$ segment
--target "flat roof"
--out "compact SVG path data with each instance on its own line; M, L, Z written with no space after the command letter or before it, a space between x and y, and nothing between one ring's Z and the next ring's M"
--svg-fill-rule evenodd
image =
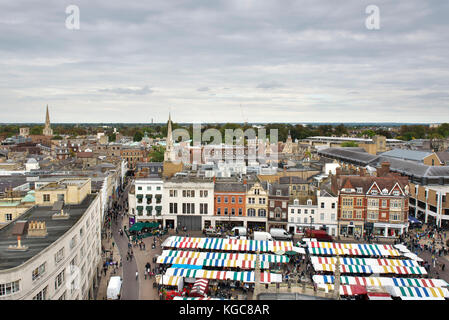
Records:
M23 246L28 246L28 251L7 251L9 245L17 245L17 236L14 236L13 233L15 222L9 224L0 230L0 270L10 269L18 266L24 263L40 253L52 244L74 226L83 215L95 198L97 194L89 194L80 205L64 205L64 212L70 215L69 219L65 220L52 220L52 215L59 211L52 211L52 206L36 206L27 211L18 218L17 221L38 221L46 223L48 235L44 238L28 238L26 235L22 237L21 242Z

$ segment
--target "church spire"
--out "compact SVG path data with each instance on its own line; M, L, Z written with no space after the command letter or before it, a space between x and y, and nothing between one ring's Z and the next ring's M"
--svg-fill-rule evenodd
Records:
M50 121L48 105L47 103L46 112L46 117L45 126L43 130L43 134L46 136L52 136L53 134L53 132L50 126Z
M169 118L167 128L166 148L164 156L164 161L173 161L173 148L172 131L172 127L171 114L169 111Z

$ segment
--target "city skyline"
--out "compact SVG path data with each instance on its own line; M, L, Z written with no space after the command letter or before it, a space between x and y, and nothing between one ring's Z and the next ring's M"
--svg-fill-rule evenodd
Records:
M449 8L447 3L410 1L401 3L350 1L344 3L295 1L280 4L273 1L221 1L212 3L178 2L142 4L137 1L128 1L126 7L116 2L95 1L78 3L80 14L80 30L66 29L68 1L52 1L36 4L17 2L0 5L0 64L3 71L0 80L2 123L41 123L42 111L49 104L52 123L151 123L166 123L170 109L176 122L193 123L239 122L257 123L278 122L301 123L395 122L402 123L434 123L449 122L447 111L449 96L447 52L449 48L445 13ZM380 30L369 30L365 23L369 15L365 10L372 3L379 8Z

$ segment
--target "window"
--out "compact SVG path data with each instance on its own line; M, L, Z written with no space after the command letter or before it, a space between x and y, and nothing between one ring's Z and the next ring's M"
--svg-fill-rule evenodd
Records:
M147 186L147 191L151 191L151 186Z
M221 203L221 197L217 197L217 203Z
M336 221L336 214L332 213L334 214L331 214L331 221Z
M5 296L19 291L20 290L19 281L18 279L17 281L1 284L0 285L0 296Z
M311 214L314 214L314 209L311 209Z
M300 214L301 214L301 209L297 209L297 213Z
M228 215L228 208L224 208L224 215Z
M161 189L160 185L159 187L158 185L156 188L157 191L160 191Z
M258 212L258 216L261 217L266 217L266 210L264 209L259 209Z
M186 190L183 190L182 192L182 196L185 197L187 197L187 193Z
M378 208L379 204L379 200L377 199L368 199L368 207L373 207Z
M76 236L75 236L71 239L70 244L70 249L73 249L75 247L76 243Z
M382 200L382 207L385 208L387 207L387 200Z
M217 208L217 215L221 215L221 208Z
M80 233L80 237L84 236L83 235L83 228L80 228L80 232L78 233Z
M400 221L402 217L402 214L399 212L391 212L390 215L390 220L393 221Z
M362 188L361 187L357 187L357 193L362 193Z
M178 212L177 207L177 203L170 203L170 209L169 209L171 214L177 214Z
M374 189L371 191L372 196L373 195L377 195L378 194L378 190Z
M358 219L362 219L362 210L356 210L356 217L354 218Z
M231 203L235 203L235 197L231 197Z
M336 203L332 203L332 204L331 208L334 209L335 209L336 205Z
M231 208L231 215L233 215L234 217L235 213L235 208Z
M402 207L402 204L401 206L402 201L400 200L390 200L390 208L398 209Z
M201 203L200 206L200 214L207 214L208 210L207 211L208 205L207 203Z
M140 185L138 188L139 191L143 189L142 188Z
M12 214L5 214L5 220L8 221L12 221Z
M64 274L65 274L65 270L64 270L60 273L59 273L55 279L55 290L56 290L63 284L65 279Z
M259 198L259 204L265 204L266 203L266 199L264 198Z
M275 203L274 200L270 200L270 207L274 207Z
M47 286L35 296L34 295L33 300L46 300L47 296L47 290L48 286Z
M353 199L351 198L343 198L343 206L353 206Z
M228 197L224 197L224 203L227 204L228 202Z
M304 213L307 214L308 214L308 209L304 209Z
M240 208L237 210L239 211L238 214L240 216L242 216L243 212L243 210L244 209Z
M307 220L308 220L306 216L304 219L304 224L308 223Z
M43 201L45 202L49 202L50 200L50 194L43 194Z
M325 208L325 203L323 202L321 202L321 208Z
M347 219L352 219L353 217L353 211L351 210L343 210L342 213L342 218Z
M325 220L325 214L324 213L320 213L320 220L323 221Z
M363 198L357 198L356 203L357 206L359 207L363 206Z
M367 213L367 219L370 220L378 220L378 213L377 211L373 211L369 210Z
M286 208L287 206L287 202L283 201L282 204L282 208Z
M251 208L247 210L247 215L251 217L254 217L256 214L256 210L253 208Z
M170 192L170 197L177 197L177 190L170 190L170 191L169 194Z
M32 279L33 281L37 279L45 273L46 265L45 261L43 264L42 264L38 267L32 271Z
M291 209L291 214L294 214L294 209Z
M243 197L239 197L238 202L240 204L244 203L243 202Z
M394 197L395 196L399 196L400 195L400 191L396 190L394 191L393 192Z
M61 248L54 256L55 264L57 264L64 259L64 248Z

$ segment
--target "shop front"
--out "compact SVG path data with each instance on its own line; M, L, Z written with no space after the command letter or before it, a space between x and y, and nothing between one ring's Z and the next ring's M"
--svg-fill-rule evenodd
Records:
M350 236L352 237L357 235L358 236L362 236L364 231L364 228L363 223L355 223L352 221L348 223L341 223L339 226L340 230L339 234L343 236Z
M252 230L255 231L265 231L266 229L266 222L252 221L248 221L247 224L247 228Z
M244 222L242 221L237 221L221 220L217 220L215 223L215 227L218 228L223 228L226 230L230 230L235 227L240 226L244 226Z
M373 233L371 233L375 236L381 237L396 238L400 236L404 231L407 227L405 224L398 224L378 223L374 223Z

